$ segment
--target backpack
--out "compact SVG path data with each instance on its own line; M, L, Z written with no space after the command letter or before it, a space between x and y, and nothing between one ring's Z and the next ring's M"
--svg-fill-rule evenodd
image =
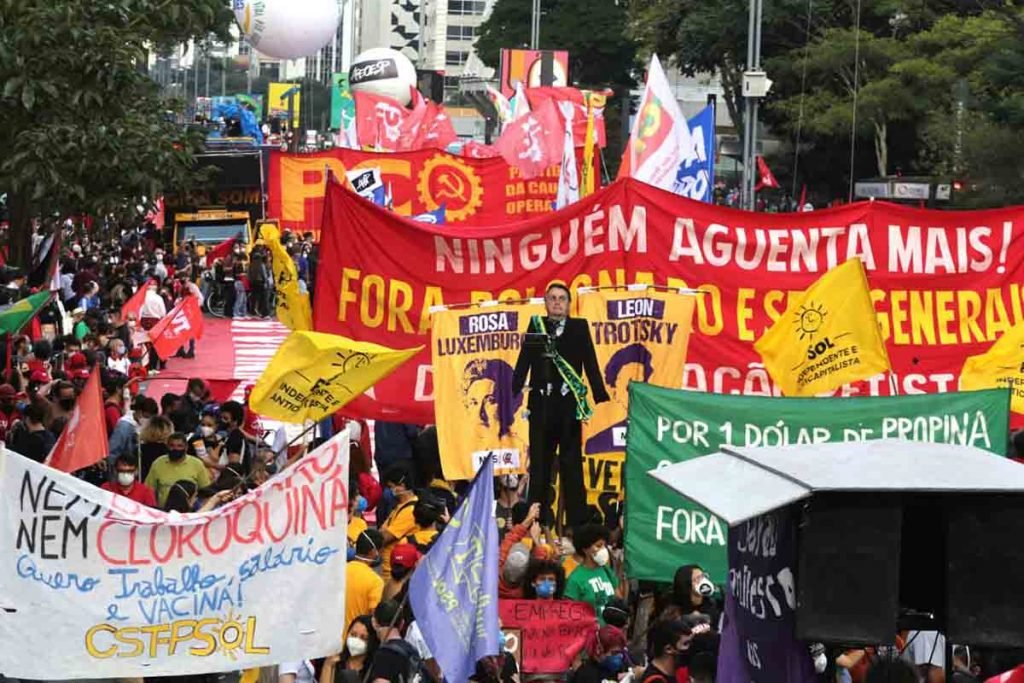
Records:
M425 683L432 680L430 675L416 648L407 641L400 639L387 641L379 646L378 651L385 650L402 657L407 663L406 672L400 676L400 680L395 683Z

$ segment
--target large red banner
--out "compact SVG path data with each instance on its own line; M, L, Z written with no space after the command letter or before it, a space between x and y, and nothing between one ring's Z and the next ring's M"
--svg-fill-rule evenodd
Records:
M511 224L471 228L420 225L389 214L337 186L332 188L325 216L321 263L316 295L315 329L398 348L429 343L430 306L540 295L551 281L564 281L572 287L640 282L701 289L681 386L695 390L752 395L778 395L752 344L785 310L789 296L804 289L830 268L853 256L863 259L900 394L953 391L966 356L984 351L1002 332L1024 320L1024 207L966 212L925 211L881 202L854 204L830 210L791 214L750 213L687 200L627 178L557 213ZM433 385L429 349L424 351L351 406L360 416L425 423L433 422ZM837 390L837 396L891 394L886 374ZM643 341L644 328L623 324L591 330L595 334L614 335L619 343Z
M527 180L500 157L481 159L453 155L434 149L392 153L366 152L347 148L309 154L291 154L275 151L270 153L268 179L268 217L280 219L283 228L303 231L320 229L326 189L327 169L341 179L348 170L380 167L383 181L392 193L395 213L408 216L434 211L444 204L447 223L472 226L496 224L550 213L557 192L560 164L551 167L540 176ZM582 163L583 153L581 148L577 153L578 163Z

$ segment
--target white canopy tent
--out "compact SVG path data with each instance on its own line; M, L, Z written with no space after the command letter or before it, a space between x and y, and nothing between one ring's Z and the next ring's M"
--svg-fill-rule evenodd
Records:
M684 496L703 506L732 526L770 511L809 497L816 492L843 492L966 493L971 492L1024 493L1024 466L976 447L883 439L868 441L827 443L766 448L724 447L717 453L651 470L649 474Z

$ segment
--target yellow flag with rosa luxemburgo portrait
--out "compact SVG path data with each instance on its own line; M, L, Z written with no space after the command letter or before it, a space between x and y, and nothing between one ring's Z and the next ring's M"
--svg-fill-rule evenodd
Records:
M772 378L786 396L809 396L832 391L846 383L862 380L891 368L879 327L862 261L854 258L830 270L801 295L793 299L783 314L754 344Z
M1024 325L1018 325L1004 332L985 353L968 357L965 362L960 375L960 390L968 390L994 388L1009 388L1011 396L1010 410L1015 413L1024 413Z
M261 416L289 423L302 423L308 420L318 421L329 416L387 376L423 347L399 350L328 334L306 331L295 331L286 338L253 388L250 398L252 409Z

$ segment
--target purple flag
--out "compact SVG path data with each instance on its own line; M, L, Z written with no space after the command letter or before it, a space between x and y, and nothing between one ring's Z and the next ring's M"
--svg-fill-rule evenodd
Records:
M796 531L795 516L790 508L784 508L752 519L729 530L729 579L724 622L720 644L716 680L720 683L812 683L816 680L807 644L797 640L795 636L796 593L794 575L796 560Z
M494 517L493 460L487 458L473 482L468 496L434 544L417 566L409 580L409 601L423 636L447 681L465 681L474 673L476 662L481 658L499 653L498 581L498 532Z

